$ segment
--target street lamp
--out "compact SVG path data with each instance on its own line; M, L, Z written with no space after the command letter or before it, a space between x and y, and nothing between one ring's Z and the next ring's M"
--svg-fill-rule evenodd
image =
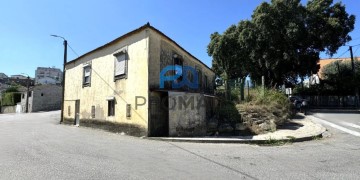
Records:
M29 99L29 82L30 78L28 74L24 73L20 73L26 75L27 75L27 89L26 104L26 113L28 113Z
M65 65L67 62L67 41L64 37L56 35L51 35L51 36L59 38L62 38L63 39L64 51L64 55L63 70L62 87L62 97L61 112L61 116L60 123L64 122L63 121L63 118L64 114L63 116L64 106L64 100L65 84Z

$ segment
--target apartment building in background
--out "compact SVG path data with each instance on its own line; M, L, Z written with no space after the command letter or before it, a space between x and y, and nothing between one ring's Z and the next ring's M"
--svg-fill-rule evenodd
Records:
M61 84L62 80L62 72L60 69L53 67L38 67L35 71L35 84Z

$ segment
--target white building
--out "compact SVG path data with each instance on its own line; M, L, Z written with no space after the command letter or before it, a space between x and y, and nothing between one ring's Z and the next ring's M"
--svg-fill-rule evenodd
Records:
M0 73L0 79L5 79L9 77L5 74L3 73L2 73Z
M21 75L11 75L11 79L27 79L27 76Z
M60 84L62 81L62 72L60 69L56 68L54 68L38 67L36 71L35 72L35 84Z

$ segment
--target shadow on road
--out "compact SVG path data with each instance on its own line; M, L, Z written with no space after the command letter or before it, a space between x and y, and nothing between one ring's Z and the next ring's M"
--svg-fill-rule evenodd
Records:
M298 113L297 113L294 118L290 121L285 122L284 124L277 127L277 129L281 129L286 130L286 129L291 130L296 130L300 128L301 127L303 127L303 124L295 122L298 121L300 121L306 118L305 117L305 116Z

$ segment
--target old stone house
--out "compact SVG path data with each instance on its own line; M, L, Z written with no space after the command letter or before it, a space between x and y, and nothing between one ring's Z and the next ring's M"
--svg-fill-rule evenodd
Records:
M145 25L93 50L66 64L65 73L64 122L79 124L91 122L103 123L110 122L127 126L124 127L140 127L142 136L187 136L204 135L206 131L206 120L214 114L214 91L215 75L213 71L167 36L149 24ZM191 87L188 83L195 83L197 87ZM185 79L188 84L184 86ZM175 85L183 85L180 87L175 86Z
M29 92L26 91L28 90L24 90L21 97L21 112L25 113L26 111L26 106L28 106L28 112L49 111L56 110L60 110L61 108L62 96L62 88L61 86L53 85L38 85L30 88ZM27 96L29 96L28 99L28 103L27 100Z

